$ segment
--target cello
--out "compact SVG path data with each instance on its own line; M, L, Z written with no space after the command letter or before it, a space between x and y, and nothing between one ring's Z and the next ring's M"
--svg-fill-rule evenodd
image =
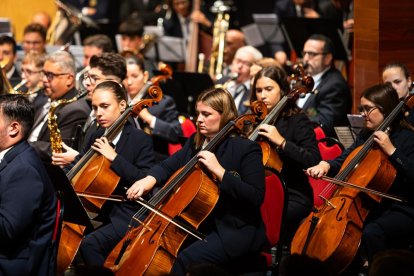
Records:
M373 203L380 202L381 198L375 193L364 193L359 189L345 187L338 188L330 199L326 199L324 204L312 214L310 214L299 228L292 242L291 253L305 254L311 257L317 258L324 262L335 272L341 272L350 264L357 252L361 239L364 222ZM354 149L346 159L333 183L346 181L363 188L367 188L382 193L388 192L396 176L396 170L389 161L387 156L381 149L374 147L374 134L372 134L364 144ZM404 100L399 103L378 127L376 131L386 131L401 112L405 105Z
M151 212L140 226L130 229L125 237L114 249L106 260L105 265L118 275L159 275L167 273L171 270L178 252L188 233L183 231L162 217ZM218 200L219 188L216 181L203 172L202 168L198 164L197 154L183 167L173 174L160 191L150 200L151 205L156 207L163 213L174 219L179 218L179 221L184 221L190 228L197 229L201 223L210 213ZM235 129L242 130L246 122L251 122L256 119L256 115L251 114L239 116L236 120L228 122L202 150L207 151L212 151ZM137 220L143 214L144 210L140 210L132 220Z
M68 179L70 180L76 193L100 195L100 198L87 197L83 196L80 200L87 211L98 212L105 202L103 198L112 194L120 179L110 168L110 163L107 159L90 149L80 160L67 174ZM151 99L145 99L130 105L111 127L107 129L105 136L110 142L116 137L123 128L129 115L137 116L142 109L157 103L162 99L162 90L157 86L151 86L148 90L148 86L171 76L171 69L168 67L162 67L167 74L154 77L154 78L142 88L148 91ZM63 222L61 238L59 245L58 256L58 272L63 272L71 263L80 245L86 226Z
M266 124L273 125L287 104L292 101L296 101L297 98L303 96L307 93L310 93L312 90L314 85L314 81L312 77L306 75L302 65L298 64L293 69L297 74L289 77L289 81L292 87L288 94L282 97L278 103L274 107L267 115L264 120L261 121L249 135L248 139L255 141L257 140L262 149L263 157L263 166L274 169L280 173L282 168L283 163L280 158L278 154L272 149L270 144L266 141L262 139L258 139L259 135L259 125ZM253 104L251 104L252 108L258 108Z

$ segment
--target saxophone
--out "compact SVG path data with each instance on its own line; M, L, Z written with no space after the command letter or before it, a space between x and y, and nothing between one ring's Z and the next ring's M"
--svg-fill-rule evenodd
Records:
M87 95L88 92L85 90L78 95L72 98L73 99L66 100L62 99L51 103L51 106L48 112L48 126L50 133L50 140L51 148L53 153L62 153L63 151L62 143L62 139L59 128L58 127L57 121L56 110L60 107L70 103L74 102Z

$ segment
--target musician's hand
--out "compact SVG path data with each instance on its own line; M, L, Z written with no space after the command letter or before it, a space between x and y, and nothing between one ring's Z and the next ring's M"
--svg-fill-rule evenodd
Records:
M198 161L204 165L211 173L215 175L220 182L222 181L225 171L225 170L218 161L215 155L212 153L208 151L200 151L197 156L198 157Z
M95 140L95 143L91 146L92 148L93 149L98 152L110 161L112 162L115 158L117 155L117 154L114 149L109 142L106 137L102 137Z
M141 110L138 116L147 124L150 125L154 117L148 110L149 109L145 108Z
M307 18L318 18L321 16L313 9L309 8L305 8L303 9L304 17Z
M192 12L191 16L191 20L195 22L203 25L209 28L213 25L212 24L207 18L204 13L200 12L202 11L197 10L197 11Z
M385 132L381 131L376 131L374 134L374 141L380 146L384 153L388 155L388 156L392 155L395 151L396 149L394 145L392 143L389 137Z
M52 153L52 164L57 165L61 167L67 166L68 165L74 161L79 152L66 145L63 141L62 144L62 146L65 151L66 152L60 153Z
M127 190L126 194L128 199L133 200L133 199L137 199L148 192L154 187L156 183L156 179L152 176L148 176L136 182Z
M321 178L321 177L326 175L328 172L330 168L330 166L328 162L324 161L320 161L320 162L318 165L311 167L306 170L306 174L314 178Z
M285 143L285 138L282 136L281 135L275 126L266 124L263 124L258 127L259 131L258 134L263 136L267 138L268 140L274 144L279 147L284 147L284 145L281 145Z

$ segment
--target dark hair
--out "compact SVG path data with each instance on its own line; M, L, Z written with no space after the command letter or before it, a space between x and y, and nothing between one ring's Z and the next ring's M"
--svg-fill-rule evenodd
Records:
M112 92L115 96L118 102L120 102L123 100L127 102L127 94L125 90L122 85L122 84L119 83L114 81L108 81L108 80L100 83L95 87L94 92L98 90L107 90Z
M142 37L144 29L142 20L140 18L134 17L130 17L121 23L119 27L118 33L122 35L131 36L137 36Z
M12 37L5 35L1 36L0 37L0 45L8 44L12 46L12 50L14 55L16 54L17 48L16 42Z
M98 35L93 35L88 37L84 39L83 44L85 46L94 46L100 49L102 49L103 52L113 52L113 44L110 38L106 35L100 34L96 34Z
M33 106L27 98L21 95L9 94L4 95L0 95L0 109L2 112L3 116L5 116L11 121L16 121L22 125L23 139L26 140L29 135L34 122L34 110Z
M145 66L144 59L138 56L134 55L131 55L125 58L127 66L129 64L135 64L143 71L145 71Z
M285 96L290 90L290 86L287 80L287 75L284 69L280 67L276 66L270 66L262 69L255 75L251 91L252 91L251 95L250 102L253 102L257 100L256 92L256 86L257 82L260 78L265 77L269 78L276 82L279 86L281 90L281 97ZM289 116L293 114L298 113L300 110L293 101L291 102L288 107L283 110L285 110L282 114L282 116Z
M394 109L398 105L399 101L398 95L396 91L392 86L392 85L388 83L378 84L365 89L361 95L361 99L363 97L372 102L378 107L385 117L389 115Z
M407 79L410 77L410 73L406 65L402 63L398 62L393 62L389 63L384 67L382 72L384 73L387 70L393 68L400 68L402 71L404 75Z
M307 39L310 40L316 40L325 42L324 44L323 53L331 53L333 57L335 54L334 44L330 38L324 35L320 34L313 34Z
M126 63L124 58L120 54L114 53L104 53L100 56L92 56L90 60L90 67L93 68L97 68L101 70L104 75L113 75L118 77L122 80L121 81L125 79L127 75Z
M24 33L24 35L28 33L38 33L42 37L43 41L46 41L47 31L45 27L40 24L36 23L29 23L24 29L23 35Z

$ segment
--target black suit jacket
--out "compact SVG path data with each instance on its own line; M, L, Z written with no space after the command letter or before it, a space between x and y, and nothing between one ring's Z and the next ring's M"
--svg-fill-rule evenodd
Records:
M162 100L156 105L151 106L148 110L148 112L157 117L154 129L152 129L152 136L154 147L157 157L156 159L160 161L168 157L168 143L179 143L179 137L183 137L181 126L178 120L178 113L174 99L170 96L164 95ZM141 120L140 122L141 128L145 127Z
M50 266L52 254L52 237L56 211L56 199L52 184L43 165L35 152L25 140L14 146L5 156L0 164L0 275L54 275L55 273Z
M157 7L163 5L163 1L159 0L148 0L146 6L143 2L143 0L122 0L119 7L119 18L124 20L132 14L136 14L143 21L144 25L155 25L158 18L163 17L163 11L157 12L155 11Z
M320 84L316 87L317 93L311 95L305 103L303 109L312 121L322 126L323 129L328 136L336 136L334 130L334 126L339 126L348 125L347 117L346 115L350 112L352 104L350 91L346 82L339 71L332 67L322 75Z
M77 132L79 125L83 125L90 112L90 108L84 99L80 99L80 100L61 106L56 112L58 127L60 131L62 139L68 146L72 147L76 141L76 137L74 137ZM37 142L32 142L31 144L36 150L39 154L42 160L46 162L51 162L50 133L50 132L46 121L39 134ZM67 100L71 99L77 95L77 90L73 88L65 94L61 99ZM37 119L35 116L35 121Z
M125 195L125 187L129 188L134 182L146 176L148 169L154 165L154 154L151 137L142 131L137 129L128 122L124 126L120 139L116 145L115 150L118 154L111 164L110 168L121 178L113 194ZM128 201L120 204L107 201L104 205L100 214L104 217L108 217L114 226L114 228L120 236L125 235L130 220L135 213L139 210L140 206L136 203ZM100 127L90 139L88 144L78 156L74 162L75 163L88 151L95 140L103 135L104 130Z
M220 188L220 194L219 199L213 211L205 223L206 224L212 223L212 228L206 227L210 229L216 229L220 237L226 252L231 256L239 256L251 251L255 251L261 248L266 240L263 222L261 218L260 207L263 201L265 189L264 180L264 169L262 163L262 155L261 150L258 144L252 141L238 137L231 137L222 142L215 152L219 163L226 169L222 182L218 184ZM158 185L164 184L172 174L187 163L196 153L194 146L194 134L186 143L182 149L161 163L150 170L149 175L156 177Z
M280 118L277 123L276 126L281 135L286 139L286 143L284 149L279 151L279 155L283 162L283 167L281 173L283 178L287 184L290 200L298 200L298 196L300 198L303 204L307 204L310 208L313 203L313 192L308 180L308 178L303 171L303 170L318 164L321 158L312 124L305 114L299 113L292 116Z

